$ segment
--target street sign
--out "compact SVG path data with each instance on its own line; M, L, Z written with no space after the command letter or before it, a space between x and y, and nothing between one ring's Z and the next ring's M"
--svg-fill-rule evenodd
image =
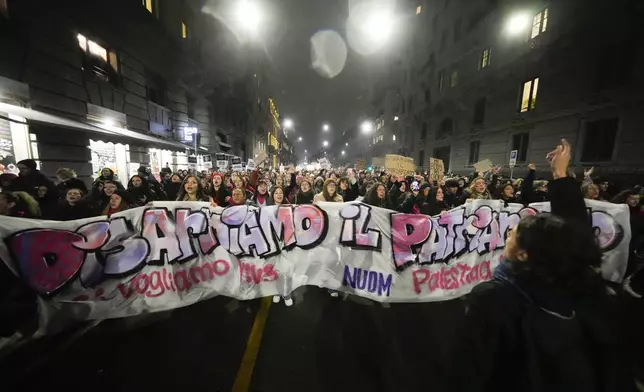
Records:
M509 164L510 168L512 168L516 166L518 154L518 150L512 150L510 153L510 157Z

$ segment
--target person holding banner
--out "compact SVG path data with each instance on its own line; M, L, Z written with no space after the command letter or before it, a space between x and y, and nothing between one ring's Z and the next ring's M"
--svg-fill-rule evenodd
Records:
M324 181L321 193L316 194L314 198L314 202L326 201L327 202L338 202L343 203L343 197L337 193L337 185L336 180L332 178L328 178L328 179Z
M209 202L214 205L214 201L204 191L199 180L193 175L187 175L183 181L177 197L177 201L190 201Z
M562 143L547 155L554 179L550 184L552 214L545 213L525 216L509 234L505 244L503 260L494 272L493 280L476 285L468 296L465 318L459 341L460 347L453 358L452 373L449 378L450 391L634 391L634 384L619 341L620 333L617 324L616 307L602 279L599 267L602 261L602 253L597 244L590 226L584 201L575 180L566 175L572 149L565 139Z
M279 206L285 204L289 204L288 200L286 199L285 194L284 188L280 186L275 186L272 191L269 200L270 205L274 205ZM273 303L279 303L281 297L283 299L286 306L293 306L293 301L290 294L285 296L280 297L279 295L273 296Z
M212 186L210 191L210 195L217 206L223 207L227 206L231 197L231 192L223 185L224 177L221 173L214 172L211 178Z
M381 183L378 183L370 187L364 201L369 205L387 209L394 209L390 202L385 186Z

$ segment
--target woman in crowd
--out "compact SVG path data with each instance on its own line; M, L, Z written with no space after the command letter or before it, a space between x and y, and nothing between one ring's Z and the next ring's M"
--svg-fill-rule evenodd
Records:
M187 175L184 179L182 183L176 201L190 201L207 202L211 202L211 204L215 204L212 198L205 194L197 177L191 175Z
M595 240L582 196L575 180L566 175L572 147L563 139L562 144L547 155L554 178L550 185L552 215L547 213L522 218L517 227L509 232L504 249L504 259L494 272L492 280L475 286L467 298L466 314L458 341L460 348L452 359L453 376L448 379L451 391L568 391L634 391L633 379L629 374L629 367L624 361L624 353L618 342L620 335L615 324L615 307L602 280L600 269L602 254Z
M467 200L483 199L484 200L491 200L492 198L487 188L486 182L484 178L478 177L473 180L470 186L466 191L467 197L466 195Z
M343 198L337 192L337 185L335 179L329 178L324 181L323 188L321 192L315 195L314 202L320 202L324 201L329 202L343 202Z
M168 197L168 200L172 201L176 200L180 189L182 181L181 177L177 173L170 176L169 181L165 182L164 187L165 192Z
M509 203L518 203L518 201L514 194L514 187L510 183L506 184L500 188L500 193L497 198L503 201L504 201L504 205L507 207Z
M276 187L281 187L285 189L286 187L284 183L284 177L277 175L274 180L274 184L271 188L270 191L270 193L271 195Z
M26 192L22 191L18 191L14 192L0 192L0 215L24 218L33 218L37 219L41 218L41 214L39 206L36 200Z
M139 175L135 175L130 178L128 184L127 191L130 195L132 199L135 206L143 206L157 199L154 191L149 188L148 183L146 179Z
M243 190L245 194L245 200L249 200L253 197L253 193L248 189L246 180L242 177L238 176L236 176L232 178L234 188L239 188Z
M285 193L284 189L280 186L275 186L272 191L270 195L269 202L270 200L270 205L274 205L279 206L285 204L289 204L287 199L285 197ZM293 302L292 298L290 294L282 297L286 306L292 306ZM279 303L280 299L279 295L273 297L273 303Z
M232 195L229 201L229 206L236 206L243 205L247 204L246 193L244 189L240 188L234 188L232 191Z
M311 186L310 182L306 179L302 178L300 184L299 189L293 200L293 204L309 204L313 203L314 195Z
M257 188L256 192L252 197L252 203L258 207L262 207L270 204L270 197L268 193L268 187L265 180L259 180L257 184Z
M359 189L358 184L354 176L350 174L349 177L342 177L339 182L339 188L338 192L345 202L355 201L359 195Z
M84 194L82 190L77 188L69 188L65 196L65 200L60 202L56 210L53 219L61 221L67 221L87 218L93 216L92 210L88 202L84 198Z
M202 176L200 179L201 185L204 192L209 195L211 192L211 185L210 177L208 176Z
M423 184L417 197L417 203L418 211L422 214L430 216L435 216L440 214L450 209L444 201L444 193L441 187L432 187L427 184Z
M535 164L531 163L528 166L529 171L524 180L522 186L521 197L524 204L549 201L548 188L548 182L544 180L535 181L536 169Z
M102 212L102 215L105 215L110 218L113 214L124 211L130 208L131 204L130 196L127 192L120 190L115 190L111 195L108 203Z
M390 202L389 198L386 191L385 185L381 183L377 183L370 187L366 195L365 200L366 204L382 208L389 209L394 209Z
M211 189L210 194L214 202L218 206L223 207L227 206L231 197L231 192L225 187L223 183L224 177L220 173L214 172L211 179L212 185Z
M118 189L121 190L125 190L125 189L122 184L116 177L115 173L109 168L103 168L101 171L101 176L98 177L95 181L95 182L100 181L100 182L111 181L115 184L116 184Z
M593 183L586 183L581 186L581 192L584 198L587 199L593 200L597 200L599 199L600 191L598 186Z
M324 183L325 181L323 177L321 176L317 176L319 177L316 177L313 183L313 191L316 195L317 194L321 193L324 189Z
M13 182L18 176L12 173L2 173L4 174L0 174L0 190L7 191L11 191L13 188Z
M81 190L83 194L87 194L87 188L84 182L78 179L76 174L74 170L67 168L61 168L57 170L56 175L59 181L57 185L58 193L62 199L65 199L67 194L67 190L74 188Z

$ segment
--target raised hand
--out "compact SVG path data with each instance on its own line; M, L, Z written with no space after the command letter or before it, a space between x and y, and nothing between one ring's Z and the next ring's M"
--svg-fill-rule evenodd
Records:
M593 174L594 170L594 166L587 170L584 170L584 177L589 177Z
M533 170L532 171L536 170L536 167L534 163L530 163L528 166L529 170Z
M551 170L553 174L554 179L562 178L567 176L567 169L570 161L571 155L571 146L566 139L561 139L561 144L557 146L554 150L547 154L546 159L550 164Z

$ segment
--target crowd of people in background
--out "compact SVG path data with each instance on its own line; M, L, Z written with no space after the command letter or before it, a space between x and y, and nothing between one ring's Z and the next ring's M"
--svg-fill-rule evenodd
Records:
M533 378L533 369L517 369L509 379L502 370L516 365L514 351L526 337L516 331L514 319L526 320L526 313L533 317L520 327L537 336L544 336L542 343L525 355L552 361L567 374L576 376L574 383L617 385L626 378L619 375L617 343L602 329L581 331L590 326L595 327L610 320L603 312L613 307L605 296L599 268L602 258L589 222L583 199L626 204L629 210L632 236L626 283L623 290L638 300L644 292L643 274L644 248L644 189L639 185L619 187L604 179L593 177L593 168L585 170L580 182L569 167L571 146L565 141L547 156L553 181L537 178L535 164L530 164L523 178L509 178L501 175L501 167L468 176L447 175L434 181L426 172L407 176L395 176L385 171L357 171L352 168L309 170L289 167L282 171L265 168L260 164L253 171L181 170L161 169L158 177L143 165L124 185L110 168L103 168L89 190L71 169L61 168L56 172L56 183L38 169L35 160L18 161L19 175L0 174L0 214L14 217L65 221L113 214L159 201L205 202L214 207L249 205L260 207L274 205L361 201L366 204L400 212L437 216L475 199L500 200L507 206L512 203L527 204L550 201L552 213L523 218L517 227L509 232L504 250L504 259L496 269L492 281L477 285L468 297L467 317L469 321L462 325L473 327L463 335L489 344L469 344L459 362L472 377L460 377L461 381L485 378L490 386L526 384L521 373L527 370ZM562 357L561 339L549 339L551 330L571 341L591 341L598 344L596 354L590 355L583 344L567 347ZM583 315L579 327L555 325L560 320L575 320L577 310ZM537 374L552 385L568 385L555 374ZM599 369L608 369L595 380L593 358L605 358ZM283 298L288 306L293 300L288 296ZM494 375L480 375L486 369ZM497 348L505 353L495 355ZM493 362L494 369L486 365ZM337 292L329 290L333 297Z

